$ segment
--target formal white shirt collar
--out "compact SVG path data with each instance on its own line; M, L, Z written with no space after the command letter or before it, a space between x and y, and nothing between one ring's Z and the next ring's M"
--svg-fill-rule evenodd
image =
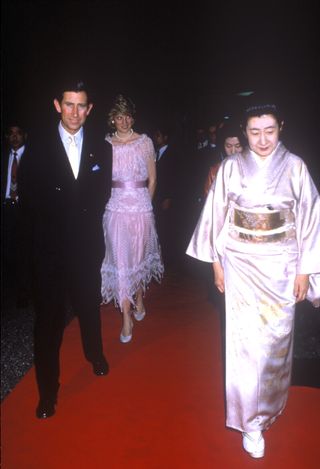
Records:
M15 152L17 155L17 160L19 161L22 155L25 150L25 145L22 146L18 149L17 150L11 149L11 153L12 159Z
M158 159L156 160L160 161L159 160L165 151L168 147L168 144L163 146L159 149L158 154Z
M82 142L83 134L83 128L81 127L76 134L71 134L68 132L66 130L62 125L61 120L58 128L61 139L62 140L64 144L69 144L70 142L69 138L73 136L78 147Z

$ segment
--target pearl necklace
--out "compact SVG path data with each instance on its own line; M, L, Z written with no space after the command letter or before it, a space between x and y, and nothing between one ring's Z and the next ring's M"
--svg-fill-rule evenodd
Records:
M125 142L129 140L131 137L133 133L133 129L131 128L129 132L129 136L127 137L121 137L119 136L117 131L115 131L115 134L116 138Z

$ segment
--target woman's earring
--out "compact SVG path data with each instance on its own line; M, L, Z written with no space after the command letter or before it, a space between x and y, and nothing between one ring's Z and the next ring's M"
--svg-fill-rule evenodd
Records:
M112 122L112 124L116 123L113 121L115 120L110 121Z

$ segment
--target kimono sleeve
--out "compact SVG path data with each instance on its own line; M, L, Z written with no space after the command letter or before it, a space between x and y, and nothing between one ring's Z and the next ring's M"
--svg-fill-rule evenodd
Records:
M191 256L205 262L218 262L223 252L218 252L218 239L222 233L224 225L228 222L227 218L228 208L227 194L228 180L226 165L222 164L219 169L216 178L211 186L205 201L205 203L194 231L187 249L186 253Z

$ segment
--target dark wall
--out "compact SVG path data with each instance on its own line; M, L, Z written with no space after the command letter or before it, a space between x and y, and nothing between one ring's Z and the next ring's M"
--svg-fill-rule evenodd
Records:
M137 130L148 130L160 119L169 119L176 125L190 127L207 113L234 112L234 97L237 92L245 90L275 90L285 103L287 117L285 134L293 149L313 161L317 158L319 91L316 69L319 52L317 45L316 2L290 2L290 8L269 2L262 15L258 7L248 9L240 2L231 6L224 2L199 2L181 6L178 2L150 2L127 0L3 0L2 5L2 125L13 119L21 119L26 125L35 127L56 118L52 103L55 85L60 75L77 72L88 79L95 91L95 107L89 121L98 126L104 127L107 112L115 94L121 92L130 96L137 105Z

